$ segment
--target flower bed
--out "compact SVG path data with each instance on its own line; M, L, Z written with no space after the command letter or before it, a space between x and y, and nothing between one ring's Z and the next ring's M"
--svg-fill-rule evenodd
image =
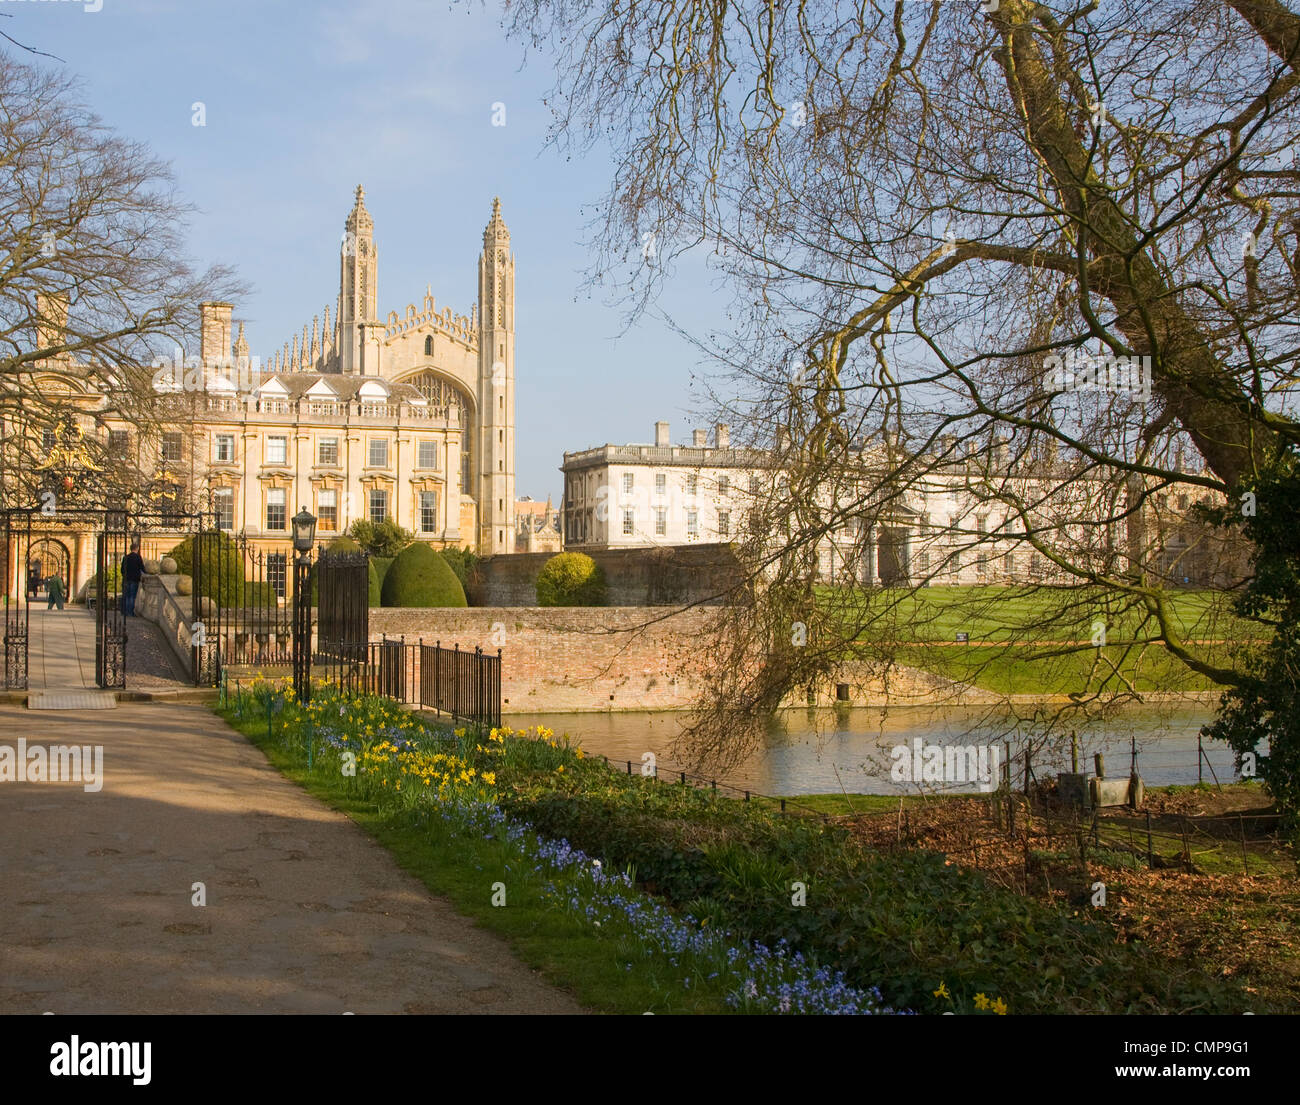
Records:
M504 920L512 906L522 901L559 914L604 959L637 981L636 993L650 992L663 1011L855 1014L892 1012L874 987L849 984L841 973L783 944L764 946L703 923L636 887L631 871L612 869L564 839L538 833L524 818L506 813L501 804L503 789L517 790L525 781L604 772L548 730L478 732L468 729L444 729L423 722L388 700L370 697L343 698L329 685L316 686L311 704L302 708L285 696L285 685L256 679L230 695L221 712L302 772L370 805L390 827L422 839L443 856L463 856L463 866L483 872L478 881L497 906L483 918Z

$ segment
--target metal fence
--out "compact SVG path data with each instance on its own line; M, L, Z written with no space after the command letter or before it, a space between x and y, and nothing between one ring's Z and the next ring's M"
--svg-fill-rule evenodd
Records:
M318 678L323 676L346 693L379 695L412 706L483 726L499 726L501 722L501 651L491 654L477 648L472 651L442 647L440 641L432 645L419 641L411 643L402 638L384 638L379 641L357 642L330 641L328 649L316 651L312 670Z

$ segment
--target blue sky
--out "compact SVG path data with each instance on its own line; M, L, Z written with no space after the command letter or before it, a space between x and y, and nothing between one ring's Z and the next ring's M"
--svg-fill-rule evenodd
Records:
M372 2L260 0L104 0L98 12L81 2L0 2L2 29L25 43L58 55L64 62L41 61L81 77L86 102L116 131L147 143L173 166L182 195L198 207L190 236L195 259L232 264L254 292L236 307L254 352L265 358L336 298L340 237L356 184L364 184L379 253L380 317L432 291L439 304L467 314L476 295L476 259L493 197L499 194L517 258L517 490L519 495L559 496L561 454L603 442L650 441L655 419L671 420L674 441L688 440L691 426L704 425L699 354L661 322L647 319L627 333L609 294L581 288L590 257L583 242L591 205L602 197L612 170L602 151L579 161L542 148L550 114L540 101L554 82L550 59L506 41L495 6L426 0ZM715 323L724 303L704 279L683 274L668 289L661 305L678 324L697 334ZM495 102L506 104L506 126L490 125ZM193 103L205 104L206 126L192 126Z

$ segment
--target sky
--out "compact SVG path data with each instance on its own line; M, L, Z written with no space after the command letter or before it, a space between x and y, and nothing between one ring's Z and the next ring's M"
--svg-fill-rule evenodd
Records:
M437 0L257 0L0 0L0 30L62 60L24 58L80 78L83 99L114 131L141 141L172 166L181 196L196 206L189 240L195 261L231 265L253 292L234 306L254 354L266 359L337 298L339 243L356 186L363 183L379 256L378 298L381 319L432 292L438 304L467 315L477 295L476 261L494 195L500 197L516 258L517 495L560 499L562 454L600 444L652 441L655 420L671 421L673 442L689 441L691 428L707 424L700 354L661 319L647 317L629 330L611 291L583 287L592 256L584 241L594 205L603 195L613 172L604 150L573 161L543 146L551 115L541 101L555 81L550 58L506 40L496 3ZM660 309L688 332L705 333L725 307L723 294L687 269L665 290ZM505 126L492 125L495 104L505 104ZM195 126L195 103L202 103L204 126Z

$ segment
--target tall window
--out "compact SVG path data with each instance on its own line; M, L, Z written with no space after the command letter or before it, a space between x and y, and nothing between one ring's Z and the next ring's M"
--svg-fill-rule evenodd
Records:
M233 488L222 488L214 491L213 499L216 527L223 531L234 531L234 503Z
M686 513L686 529L688 537L697 537L699 534L698 511L689 509Z
M726 474L718 477L717 486L719 496L728 496L730 489L730 478Z
M337 491L333 489L321 489L317 495L317 505L318 525L321 530L328 532L336 532L338 527Z
M318 440L318 464L322 466L336 466L339 462L339 439L335 437L323 437Z
M419 497L420 525L421 531L427 533L437 532L437 491L421 491Z
M388 516L388 491L381 489L371 489L368 496L369 516L371 522L377 524L386 520Z
M267 557L266 564L267 582L269 582L278 598L284 598L286 594L287 570L287 556L283 553L270 553Z
M657 495L664 495L666 492L666 474L662 473L657 473L655 477L655 491Z
M388 447L389 443L387 438L372 438L369 443L368 458L369 466L383 468L388 467Z
M623 517L622 531L624 535L632 536L635 532L635 512L632 510L624 510Z
M266 530L271 531L284 531L287 527L286 498L286 491L282 488L272 488L266 492Z
M760 491L760 478L756 475L750 475L749 480L749 490L750 494L757 495Z
M214 438L213 455L214 461L218 463L233 463L235 456L235 439L233 434L216 434Z
M660 507L655 509L655 536L666 536L666 524L667 512L665 508Z
M45 428L42 432L42 442L43 448L47 453L54 448L57 442L57 435L55 430L51 428Z
M265 463L270 464L287 464L287 437L277 436L267 436L266 443Z
M110 430L108 445L110 455L117 457L125 457L129 450L129 432L125 430Z
M698 476L695 474L688 474L686 478L686 496L696 496L698 489Z
M730 512L718 512L718 530L719 536L724 537L730 536Z
M182 436L180 432L171 431L163 433L161 447L161 460L165 463L179 463L182 459Z
M438 450L439 442L435 440L420 440L417 446L417 467L424 469L437 469L439 464Z
M627 494L632 492L634 487L634 475L631 473L625 473L622 477L622 487L623 493Z
M432 336L427 336L425 341L424 352L426 356L431 356L433 352L433 340Z

